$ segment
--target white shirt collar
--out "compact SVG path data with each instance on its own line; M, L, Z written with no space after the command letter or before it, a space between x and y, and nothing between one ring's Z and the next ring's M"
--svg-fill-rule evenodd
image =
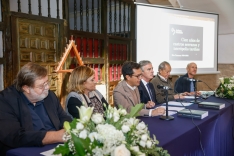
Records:
M132 90L135 90L136 88L136 86L133 87L131 86L126 82L127 86Z
M146 87L147 83L150 83L145 81L146 80L141 79L142 82Z
M157 75L163 80L167 82L167 79L162 76L159 74Z

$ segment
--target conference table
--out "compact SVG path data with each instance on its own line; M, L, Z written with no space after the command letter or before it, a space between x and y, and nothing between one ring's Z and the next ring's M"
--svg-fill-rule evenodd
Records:
M234 133L233 129L234 123L234 110L233 103L234 105L234 100L227 99L223 99L211 96L205 100L211 102L225 103L225 108L218 110L199 108L197 104L193 104L185 108L200 110L207 110L209 115L203 119L195 119L189 118L179 117L175 114L173 120L162 120L158 117L138 117L147 124L151 135L155 135L157 140L159 141L159 146L164 148L172 156L200 156L204 155L209 156L234 156L234 139L233 137ZM32 155L37 156L41 155L40 153L54 148L58 144L54 144L41 147L29 147L12 149L7 152L6 156L30 156Z
M150 131L151 135L155 134L158 141L159 139L159 146L167 150L170 155L175 156L200 156L204 155L209 156L234 156L234 150L233 129L234 123L233 119L234 115L233 104L234 104L234 100L223 99L212 96L205 100L211 102L225 103L225 108L218 110L199 108L197 103L190 106L186 107L187 108L198 110L208 110L208 116L201 120L197 119L178 117L177 115L173 115L174 119L169 121L161 120L157 117L149 118L140 118L147 124ZM202 98L198 100L203 101Z

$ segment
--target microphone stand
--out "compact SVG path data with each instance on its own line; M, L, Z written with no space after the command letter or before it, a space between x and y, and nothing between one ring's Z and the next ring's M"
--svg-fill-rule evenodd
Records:
M197 83L194 83L194 93L195 91L194 98L196 98L192 101L191 102L191 103L198 104L202 101L198 101L197 98Z
M166 93L166 116L160 116L160 119L165 120L172 120L175 118L172 116L168 116L168 89L163 89Z

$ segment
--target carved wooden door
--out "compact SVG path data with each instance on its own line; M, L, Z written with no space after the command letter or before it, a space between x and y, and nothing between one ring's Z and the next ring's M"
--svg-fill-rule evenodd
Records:
M43 66L48 70L50 83L51 84L50 89L58 95L60 91L59 87L61 87L57 81L57 75L53 72L57 64L58 58L60 55L60 47L61 43L59 31L60 24L55 22L46 21L40 20L35 20L16 16L12 16L12 28L13 60L13 74L16 75L20 68L24 65L29 62L34 62Z

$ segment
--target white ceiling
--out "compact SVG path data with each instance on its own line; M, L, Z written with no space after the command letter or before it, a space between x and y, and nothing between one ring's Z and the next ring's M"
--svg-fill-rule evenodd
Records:
M136 2L145 3L153 3L159 5L167 6L172 7L174 6L175 8L175 4L179 4L179 7L183 9L193 10L209 12L213 12L219 14L219 34L234 34L234 0L136 0Z

